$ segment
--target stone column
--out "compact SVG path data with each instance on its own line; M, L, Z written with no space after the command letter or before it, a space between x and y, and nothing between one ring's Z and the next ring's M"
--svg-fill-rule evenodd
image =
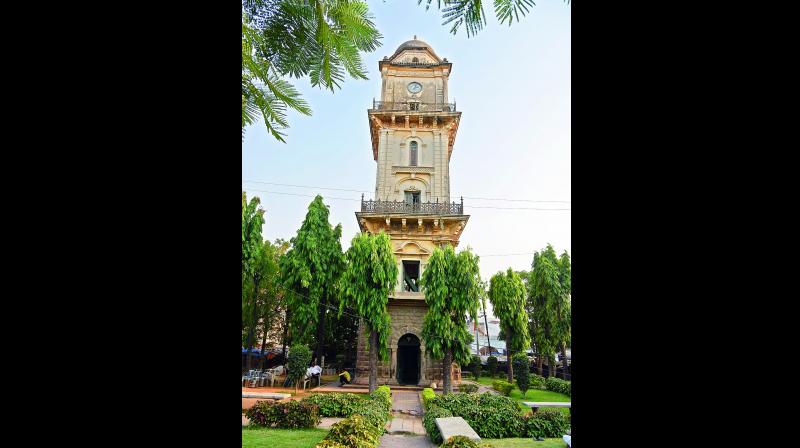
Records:
M421 341L420 350L421 350L421 354L420 377L420 382L427 381L426 374L427 364L427 360L426 362L427 356L425 350L425 344Z
M390 346L391 354L391 365L389 375L390 373L390 379L397 379L397 355L398 345L394 344Z

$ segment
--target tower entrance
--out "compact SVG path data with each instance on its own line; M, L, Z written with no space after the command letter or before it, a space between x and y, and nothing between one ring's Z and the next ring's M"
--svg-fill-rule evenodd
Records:
M397 363L397 379L399 384L404 385L417 385L420 378L421 354L420 345L420 341L416 335L409 333L402 336L398 342Z

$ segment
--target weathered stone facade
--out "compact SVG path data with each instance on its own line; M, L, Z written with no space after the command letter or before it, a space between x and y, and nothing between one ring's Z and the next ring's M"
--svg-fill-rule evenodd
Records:
M449 164L461 114L455 110L455 104L449 104L447 84L453 64L438 57L429 44L415 39L402 44L393 55L379 62L382 78L382 101L374 103L368 113L376 171L375 200L369 206L362 202L362 210L356 214L361 231L373 234L383 231L390 235L398 267L397 289L389 297L389 311L392 323L388 346L390 358L387 362L379 362L379 384L397 384L409 370L419 369L417 385L429 385L432 381L441 384L443 363L426 355L421 330L427 307L424 296L415 283L424 271L428 258L435 248L448 244L456 246L469 218L463 214L463 200L460 205L450 200ZM362 325L359 337L355 384L368 384L369 367L368 342ZM460 367L453 363L451 377L456 382L460 381ZM409 282L405 275L418 277ZM407 272L404 262L410 263Z

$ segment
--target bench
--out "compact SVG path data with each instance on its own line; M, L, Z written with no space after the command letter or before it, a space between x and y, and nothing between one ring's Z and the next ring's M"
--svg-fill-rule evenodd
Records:
M287 398L291 396L290 394L286 393L264 393L246 392L242 392L242 398L255 398L270 399L278 401Z
M523 404L532 408L534 413L541 407L562 407L571 408L571 402L523 402Z
M469 425L462 417L444 417L442 418L436 418L435 423L441 434L443 441L447 441L451 436L464 436L476 442L481 440L477 433Z

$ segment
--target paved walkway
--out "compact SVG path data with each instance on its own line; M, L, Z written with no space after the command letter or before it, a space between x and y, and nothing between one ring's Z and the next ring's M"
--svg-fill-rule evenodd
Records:
M392 438L404 435L420 435L425 436L426 433L422 423L422 408L418 391L393 391L392 417L387 433L384 438L389 437L384 444L384 439L382 438L380 447L389 446L406 446L401 444L393 445L396 443L401 443ZM402 439L409 443L413 443L409 437L405 437ZM427 445L418 445L421 446L429 446Z
M421 435L412 436L386 434L381 437L379 448L436 448L436 445L431 442L427 435Z

